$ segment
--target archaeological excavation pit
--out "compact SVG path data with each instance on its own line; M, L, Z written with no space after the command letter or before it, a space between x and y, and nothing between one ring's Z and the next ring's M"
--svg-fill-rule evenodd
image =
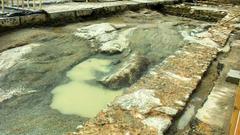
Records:
M238 6L224 5L220 7L213 4L209 5L201 3L189 3L179 4L169 1L157 3L151 2L140 2L136 4L132 1L127 2L87 3L71 3L66 1L58 4L54 3L43 6L44 12L36 12L21 16L19 25L14 20L19 14L11 14L11 20L7 14L2 15L7 21L2 21L0 43L0 135L43 135L76 134L82 135L95 134L99 135L126 134L132 135L139 134L151 134L155 135L162 134L172 135L193 134L227 134L234 104L235 93L237 85L224 81L230 69L239 70L240 32ZM215 116L218 119L213 122Z

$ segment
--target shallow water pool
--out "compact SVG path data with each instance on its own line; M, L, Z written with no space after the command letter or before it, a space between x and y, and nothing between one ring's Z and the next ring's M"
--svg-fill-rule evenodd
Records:
M96 72L109 72L111 60L101 59L95 58L91 58L77 65L69 71L67 72L67 76L70 80L68 83L60 85L53 89L52 94L54 94L52 103L51 108L59 110L62 114L72 114L79 115L85 117L93 117L105 107L109 103L117 96L122 95L122 90L113 91L106 88L96 83ZM94 83L88 83L92 81Z

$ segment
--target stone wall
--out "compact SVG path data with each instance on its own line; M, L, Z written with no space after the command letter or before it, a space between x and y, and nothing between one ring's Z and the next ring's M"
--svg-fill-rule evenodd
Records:
M222 10L218 9L217 10L210 8L209 9L207 8L204 9L200 8L201 9L194 7L196 6L186 5L181 4L179 5L164 5L166 6L162 7L161 12L172 15L185 17L192 18L194 19L207 21L212 22L216 22L220 20L227 15L227 11L226 10Z
M240 4L240 0L197 0L200 2L207 2L219 4Z

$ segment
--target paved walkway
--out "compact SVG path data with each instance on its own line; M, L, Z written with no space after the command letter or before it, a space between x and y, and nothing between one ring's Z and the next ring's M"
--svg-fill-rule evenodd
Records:
M47 11L49 13L57 12L70 11L77 10L88 9L105 8L103 7L119 6L136 5L144 3L146 4L149 3L160 3L173 2L178 0L132 0L130 1L124 1L106 2L73 2L58 4L52 4L43 6L43 10Z

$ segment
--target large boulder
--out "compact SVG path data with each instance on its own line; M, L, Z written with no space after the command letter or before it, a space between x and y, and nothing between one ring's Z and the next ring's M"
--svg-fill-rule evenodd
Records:
M106 76L101 79L100 81L103 85L112 89L118 89L122 87L131 85L133 83L139 78L140 78L142 74L147 68L149 64L149 60L144 57L134 53L129 57L127 61L122 64L116 71L116 72Z

